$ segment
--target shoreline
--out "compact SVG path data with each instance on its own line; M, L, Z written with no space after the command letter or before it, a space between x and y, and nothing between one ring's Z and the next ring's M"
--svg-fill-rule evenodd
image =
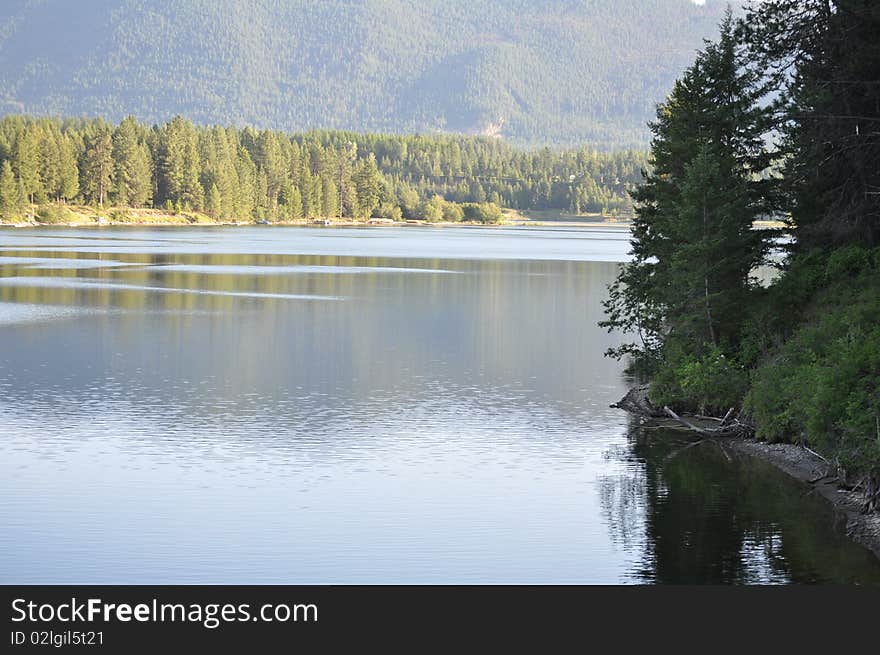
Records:
M334 221L329 224L301 221L281 221L266 223L252 222L212 221L208 222L168 221L137 221L75 222L46 223L34 222L0 223L0 228L95 228L118 227L293 227L331 228L344 227L373 228L406 227L480 227L493 228L516 227L534 227L539 228L556 227L630 229L631 224L618 222L534 221L515 221L496 223L464 222L432 222L421 220L412 220L393 222L343 221Z
M835 482L836 478L824 477L830 468L827 462L803 448L794 444L760 442L750 438L736 437L722 440L726 444L738 452L764 460L772 464L782 472L797 480L827 500L831 506L837 520L843 522L844 531L847 537L865 547L880 560L880 513L862 513L865 497L857 491L844 489Z
M678 428L698 433L704 439L729 446L738 453L758 458L771 464L782 472L803 483L812 493L816 492L829 502L836 521L843 521L844 533L851 540L865 547L880 560L880 512L866 513L862 511L868 500L867 495L854 489L847 489L838 484L836 473L831 464L818 454L796 444L779 442L773 443L758 441L751 435L739 433L728 434L714 433L708 426L716 424L702 417L685 414L683 418L660 411L648 398L649 385L644 384L630 389L622 399L611 406L643 419L642 425L653 423L662 426L664 422L673 421Z
M568 214L543 211L533 213L505 208L499 222L495 223L474 220L450 221L430 221L423 219L397 219L373 217L366 219L331 217L285 219L272 221L249 218L242 220L216 218L199 211L176 211L154 208L106 207L101 209L80 205L48 205L32 206L28 216L7 222L0 221L0 227L36 228L49 227L114 227L118 226L177 227L221 226L226 227L255 226L318 227L405 227L409 226L438 227L462 226L469 227L581 227L623 229L630 229L632 225L628 219L615 216L604 216L600 214ZM43 213L48 215L44 218L37 216Z
M254 220L244 221L214 220L202 215L188 214L158 214L142 215L133 220L116 220L104 217L99 220L84 220L64 221L55 223L34 221L0 222L0 228L119 227L249 227L257 226L266 227L409 227L413 226L430 227L475 227L602 228L620 230L630 230L633 225L631 221L612 218L605 220L567 220L511 218L497 223L485 223L474 221L451 222L447 221L432 222L421 219L409 219L398 221L387 219L354 220L348 219L332 220L326 225L322 219L304 219L263 222ZM784 224L773 221L755 221L754 229L780 229Z

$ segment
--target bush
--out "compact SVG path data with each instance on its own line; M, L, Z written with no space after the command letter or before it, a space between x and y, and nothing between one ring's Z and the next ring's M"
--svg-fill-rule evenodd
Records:
M780 347L753 371L752 384L743 404L755 420L758 437L771 441L788 440L806 442L827 456L837 457L846 468L856 471L880 471L880 269L877 250L871 251L860 248L847 248L826 257L823 265L803 266L793 270L820 272L823 287L804 311L802 321Z
M63 205L53 204L40 206L36 213L36 219L39 223L48 224L58 224L67 223L77 220L77 215L67 207Z
M461 222L465 216L461 206L453 202L446 202L443 208L443 220L450 222Z
M392 220L396 222L401 221L403 216L401 208L395 204L387 202L383 202L373 211L373 215L378 218L383 218Z
M443 218L443 211L445 202L441 195L435 195L430 199L422 202L418 210L420 217L429 222L440 222Z
M132 222L134 218L131 213L125 210L120 209L116 209L109 212L109 217L113 222L118 223L123 223Z
M739 407L748 388L748 374L744 367L717 346L701 356L680 352L666 353L663 364L656 374L651 387L652 401L658 405L670 405L704 414L722 415L732 407Z
M491 203L465 203L461 205L464 220L489 224L496 224L502 222L502 213L501 209L497 204Z

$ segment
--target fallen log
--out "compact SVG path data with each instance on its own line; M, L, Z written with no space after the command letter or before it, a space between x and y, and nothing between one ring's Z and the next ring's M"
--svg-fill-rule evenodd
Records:
M673 420L675 428L690 430L708 438L725 437L743 437L750 436L753 432L752 426L739 420L739 416L734 416L735 408L730 408L722 418L700 415L688 415L686 419L667 406L659 408L652 403L649 397L650 384L643 384L629 390L622 399L609 407L621 409L637 416L656 422ZM693 421L706 423L710 422L717 425L717 428L698 424ZM660 425L656 427L666 427Z
M719 422L719 427L713 428L698 426L687 419L680 416L667 406L664 406L663 410L666 415L693 431L706 437L725 437L744 436L749 433L750 428L742 423L737 419L730 420L731 409L723 419L715 418L710 419Z

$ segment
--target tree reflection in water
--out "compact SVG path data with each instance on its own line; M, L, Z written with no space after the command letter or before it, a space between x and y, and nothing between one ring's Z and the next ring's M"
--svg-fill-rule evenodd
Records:
M820 583L825 582L880 583L880 566L871 552L847 540L826 501L809 493L808 487L784 475L767 462L720 447L710 440L689 448L694 438L679 431L644 428L632 420L629 432L629 448L609 452L606 456L627 462L626 473L600 479L599 488L602 509L614 543L637 554L632 579L642 583L690 584Z

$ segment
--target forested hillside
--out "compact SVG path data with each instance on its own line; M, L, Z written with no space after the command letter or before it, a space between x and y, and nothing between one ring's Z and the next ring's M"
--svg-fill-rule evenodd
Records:
M0 221L15 221L34 215L45 222L61 222L68 203L85 203L94 206L128 208L157 207L175 212L196 211L218 220L295 220L303 218L343 217L353 219L382 218L498 222L501 206L522 209L557 209L573 213L596 212L617 214L631 209L628 192L639 180L647 160L640 150L605 153L590 149L525 151L489 137L379 135L332 131L286 134L279 131L197 126L182 116L152 127L128 117L115 126L101 119L73 120L10 116L0 119Z
M164 122L179 113L201 124L219 123L288 130L331 129L394 132L444 132L496 134L525 145L588 144L603 148L645 146L648 136L645 124L675 78L692 59L703 38L714 36L725 1L709 0L701 7L688 0L385 0L307 2L296 0L6 0L0 3L0 112L48 115L98 115L116 122L130 114L149 122Z

